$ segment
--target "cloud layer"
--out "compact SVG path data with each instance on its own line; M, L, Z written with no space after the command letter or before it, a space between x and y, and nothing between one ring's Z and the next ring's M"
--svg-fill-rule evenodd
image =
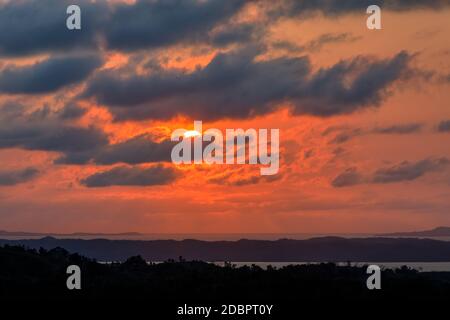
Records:
M416 180L428 173L433 172L440 171L446 168L450 165L450 160L446 158L428 158L415 162L405 161L399 164L389 167L377 169L373 174L366 176L358 171L357 168L351 168L347 169L332 180L331 185L338 188L343 187L347 187L365 183L384 184Z
M123 166L113 168L107 171L100 172L92 175L81 181L82 184L88 187L128 186L144 186L163 185L172 183L179 177L179 173L172 167L165 167L161 165L156 165L147 168Z
M0 93L15 94L40 94L54 92L68 85L78 83L86 79L95 69L101 65L101 59L97 56L88 55L90 56L81 56L57 57L48 59L30 66L21 67L13 66L7 66L0 70Z
M39 171L38 169L30 167L25 169L19 170L12 170L8 171L4 170L0 170L0 186L12 186L21 183L29 181L36 177L38 175Z
M373 60L363 57L340 62L332 67L313 72L308 57L290 58L281 58L260 61L255 58L262 52L259 48L248 47L240 50L219 54L205 67L189 73L175 69L160 69L147 75L135 75L128 76L120 70L100 72L89 82L84 97L93 97L101 104L107 105L118 120L135 119L169 119L181 114L198 119L213 120L224 118L243 118L270 113L284 103L290 104L295 115L307 114L323 117L349 113L362 108L379 105L383 100L390 85L406 76L410 57L407 52L402 52L390 59L382 60Z

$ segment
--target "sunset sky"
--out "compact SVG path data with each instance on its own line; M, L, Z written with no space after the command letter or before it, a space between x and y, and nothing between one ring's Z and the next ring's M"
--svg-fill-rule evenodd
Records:
M0 230L48 232L243 233L304 233L383 232L426 229L450 223L450 0L415 1L265 0L144 0L132 1L0 0ZM192 129L194 120L203 120L203 128L280 128L280 170L276 176L260 176L259 165L175 165L170 162L170 133L177 128ZM377 3L382 9L382 30L369 30L366 26L366 7ZM78 3L82 13L82 30L67 30L66 25L66 7Z

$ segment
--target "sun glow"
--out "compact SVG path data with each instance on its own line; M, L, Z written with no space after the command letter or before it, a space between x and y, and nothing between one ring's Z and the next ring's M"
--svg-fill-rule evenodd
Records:
M195 137L200 136L202 135L197 131L195 130L189 130L184 133L184 137L187 138Z

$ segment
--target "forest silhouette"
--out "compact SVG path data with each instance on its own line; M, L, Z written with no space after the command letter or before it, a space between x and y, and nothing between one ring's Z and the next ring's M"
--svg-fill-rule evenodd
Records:
M285 266L281 268L269 267L265 270L256 265L237 267L229 262L222 266L200 261L186 261L181 257L161 263L149 263L139 256L134 256L121 263L104 264L58 247L47 251L7 245L0 247L0 299L5 300L43 299L70 300L106 300L111 299L161 301L201 301L207 303L232 301L249 302L274 302L326 300L384 301L404 299L450 299L450 272L422 272L406 267L382 270L382 290L367 290L366 283L368 276L365 266L351 264L341 265L330 263ZM69 265L77 265L81 268L82 290L68 290L66 286L67 275L66 270Z

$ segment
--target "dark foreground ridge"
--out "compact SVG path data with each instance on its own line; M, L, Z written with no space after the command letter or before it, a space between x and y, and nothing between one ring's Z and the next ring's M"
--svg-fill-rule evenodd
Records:
M28 240L0 240L0 244L19 245L35 249L44 248L48 250L58 247L64 248L68 251L101 261L125 261L128 257L139 255L148 261L164 261L170 259L176 259L181 256L188 260L245 262L249 261L266 262L344 262L348 261L369 262L444 262L450 261L450 242L427 239L401 238L355 238L351 239L332 237L315 238L307 240L280 240L274 241L252 240L226 241L212 241L186 240L181 241L169 240L152 240L148 241L128 240L111 240L101 239L91 240L69 239L58 239L50 237L40 239Z
M69 254L65 249L57 248L49 251L42 249L38 251L16 247L0 247L0 300L7 299L54 299L59 300L84 299L96 300L109 299L142 299L150 301L181 301L188 303L193 301L214 302L238 301L243 302L255 301L259 303L332 299L355 300L377 300L396 301L400 299L444 299L450 297L450 273L442 272L422 273L405 267L394 270L387 269L382 271L382 290L368 290L366 286L366 266L340 266L330 263L284 267L279 269L269 267L266 271L256 266L237 267L228 264L223 267L199 261L171 261L155 264L148 264L140 256L128 258L124 263L102 264L76 254ZM82 289L69 291L66 286L66 268L73 264L80 266L82 277Z
M450 227L436 227L435 229L429 230L410 232L400 232L392 233L380 234L380 236L393 237L450 237Z

